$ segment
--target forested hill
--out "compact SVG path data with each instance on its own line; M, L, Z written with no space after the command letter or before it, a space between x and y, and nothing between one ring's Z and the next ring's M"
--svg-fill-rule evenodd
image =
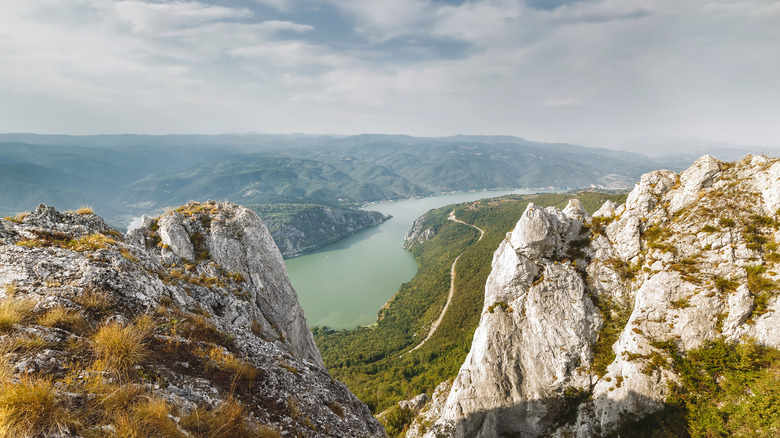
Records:
M75 209L87 204L118 225L126 224L131 217L156 211L191 200L229 200L243 204L302 203L348 207L376 201L474 189L528 187L629 187L644 172L657 167L657 160L631 153L569 145L532 142L515 137L460 136L443 138L426 138L381 135L337 136L270 135L76 136L46 136L30 134L0 134L0 161L4 176L0 181L0 214L6 215L36 208L45 192L56 193L48 202L59 209ZM681 168L690 163L682 159L676 166Z
M363 212L347 213L347 209L378 201L424 196L447 192L496 188L535 188L631 187L640 174L657 167L657 160L631 153L561 144L531 142L517 137L460 136L443 138L424 138L394 135L320 136L292 135L168 135L58 136L25 134L0 134L0 217L33 210L42 202L62 210L74 210L87 206L121 229L141 215L155 215L188 201L225 200L245 205L298 204L317 206L315 211L302 206L298 210L341 213L324 217L328 224L316 223L310 214L267 214L278 242L287 256L325 245L360 228L377 222L379 216ZM277 222L278 216L292 220L288 223ZM676 166L688 165L683 159Z

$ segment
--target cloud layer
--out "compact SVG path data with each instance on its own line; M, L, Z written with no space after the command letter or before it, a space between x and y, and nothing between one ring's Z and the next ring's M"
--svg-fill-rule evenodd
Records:
M627 139L646 136L695 137L738 143L780 144L780 124L776 121L780 96L780 2L765 0L728 1L630 0L529 1L513 0L286 0L158 1L146 0L11 0L0 7L0 131L59 133L207 133L236 132L405 133L414 135L511 134L534 139L617 146Z

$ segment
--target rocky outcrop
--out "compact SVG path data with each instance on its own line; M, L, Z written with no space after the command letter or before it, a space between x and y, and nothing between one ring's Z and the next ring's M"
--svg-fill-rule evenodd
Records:
M561 402L557 400L568 386L589 386L591 376L580 371L590 363L592 356L590 346L597 338L601 319L587 291L582 277L570 256L587 237L588 231L584 223L590 217L575 200L563 212L554 208L540 208L530 204L516 226L494 255L491 274L487 280L484 311L474 336L471 350L454 381L440 418L428 432L432 437L441 434L447 436L492 437L509 432L532 436L542 434L555 420Z
M644 175L621 207L608 202L590 218L574 201L564 211L530 205L495 253L486 287L483 312L469 353L443 403L441 395L415 420L407 436L491 437L508 435L596 437L616 430L626 418L639 418L661 408L669 392L669 384L679 379L664 347L683 353L719 338L734 342L751 338L766 346L780 348L780 277L777 273L780 218L780 160L752 155L737 163L722 163L705 155L680 175L664 170Z
M354 210L309 204L271 204L249 206L263 219L284 258L294 257L311 252L340 240L363 229L383 223L392 217L375 211Z
M4 388L25 383L23 375L55 380L54 400L76 420L61 427L65 436L77 436L88 430L115 431L124 424L116 412L105 410L103 391L115 384L134 389L138 398L126 400L120 410L136 414L144 400L163 400L168 413L162 420L180 436L200 436L206 426L198 418L211 418L218 423L228 407L241 414L232 419L236 437L251 429L262 436L384 436L384 431L365 406L325 370L294 289L290 285L283 260L263 222L252 211L234 204L209 202L188 204L157 219L144 218L143 226L122 236L93 214L61 213L44 206L17 221L0 220L0 284L3 309L24 309L12 323L0 326L0 343L10 374L2 374ZM110 367L100 354L101 330L113 325L132 331L140 338L139 355L121 371ZM30 338L41 339L46 349L28 347ZM71 319L53 318L49 314L71 314Z
M428 218L427 214L419 217L414 221L410 229L404 237L404 243L403 247L409 250L412 246L423 243L433 238L437 231L432 227L425 227Z

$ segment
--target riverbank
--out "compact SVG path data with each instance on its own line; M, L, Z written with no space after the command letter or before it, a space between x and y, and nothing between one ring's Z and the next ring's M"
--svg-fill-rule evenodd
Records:
M530 188L505 191L485 191L459 192L452 194L370 204L370 208L393 217L377 226L360 231L338 242L308 254L286 260L287 269L293 285L296 289L310 326L326 326L336 329L347 329L374 324L377 319L377 313L398 291L401 285L411 280L417 271L417 263L408 251L403 249L403 240L413 221L428 211L443 206L510 194L525 194L533 192Z

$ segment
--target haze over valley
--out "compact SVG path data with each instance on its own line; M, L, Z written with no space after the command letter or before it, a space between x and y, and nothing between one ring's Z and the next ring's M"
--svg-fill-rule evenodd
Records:
M677 158L675 164L637 154L563 144L538 143L515 137L463 136L438 138L380 135L338 136L262 135L255 134L206 136L186 135L156 136L54 136L27 134L0 134L0 213L7 215L33 210L40 202L65 210L89 206L116 226L126 227L132 219L143 214L155 214L193 200L229 200L246 205L301 204L326 206L341 211L373 202L424 196L457 191L520 188L629 188L639 175L664 163L677 170L688 162L688 158ZM292 255L307 247L315 248L331 238L322 236L317 241L304 239L296 243L279 242L285 254ZM256 207L273 224L284 209ZM350 226L341 223L342 233L349 233L361 224L375 224L378 220L365 218ZM285 221L293 220L292 210L300 212L301 207L286 208ZM280 226L271 227L276 233Z

